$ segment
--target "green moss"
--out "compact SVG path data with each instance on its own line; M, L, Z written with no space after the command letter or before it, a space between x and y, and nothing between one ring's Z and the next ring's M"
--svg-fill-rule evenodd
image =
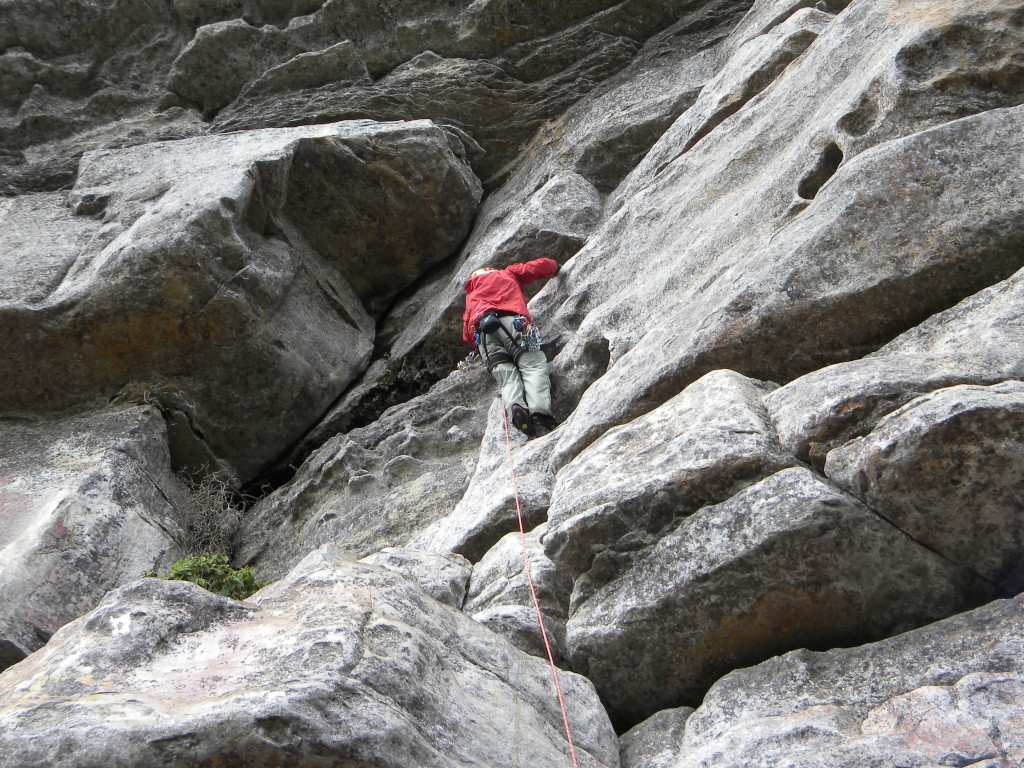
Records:
M236 570L230 566L228 556L223 553L205 553L201 555L188 557L174 563L162 577L167 580L182 580L194 583L212 592L238 600L244 600L261 588L267 585L271 582L258 580L251 565ZM143 576L156 576L155 572L149 571Z

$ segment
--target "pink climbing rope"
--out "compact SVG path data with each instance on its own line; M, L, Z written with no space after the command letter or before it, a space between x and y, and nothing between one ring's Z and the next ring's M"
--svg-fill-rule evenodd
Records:
M518 491L509 430L507 410L503 401L502 406L504 429L509 468L522 546L524 569L532 598L538 623L549 663L566 736L573 768L579 768L558 675L543 619L529 564L527 544Z

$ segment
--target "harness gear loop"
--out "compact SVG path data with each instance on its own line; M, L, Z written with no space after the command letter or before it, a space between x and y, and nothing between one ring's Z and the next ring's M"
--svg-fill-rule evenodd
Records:
M502 401L503 422L509 468L522 548L524 572L526 576L543 642L549 663L557 699L560 709L573 768L579 768L557 670L554 660L530 568L525 531L518 492L508 422L508 410Z

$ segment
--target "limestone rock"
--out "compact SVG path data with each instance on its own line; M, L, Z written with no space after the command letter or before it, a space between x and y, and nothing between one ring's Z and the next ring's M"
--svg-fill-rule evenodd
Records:
M479 367L465 373L457 373L438 383L428 393L391 409L372 424L332 438L302 465L293 479L253 506L241 523L240 537L242 544L236 558L240 564L255 564L265 578L281 577L304 556L327 542L337 542L359 558L387 547L407 547L445 554L448 550L424 547L416 537L433 523L449 514L463 495L473 473L491 399L486 369Z
M520 652L461 613L431 599L412 582L383 568L353 562L333 546L312 555L285 579L260 591L247 603L234 602L187 583L145 579L111 593L93 612L62 629L46 648L0 676L0 766L157 765L186 760L192 764L297 765L345 766L360 763L400 768L468 765L533 766L565 760L565 739L547 665ZM581 766L618 766L617 741L590 683L574 674L560 675Z
M771 387L730 371L716 371L706 375L663 406L623 426L611 430L558 472L548 516L551 525L544 541L548 556L575 577L587 574L576 590L592 590L615 577L638 552L654 544L681 519L706 505L723 501L744 488L797 462L778 445L762 400Z
M154 400L186 417L196 437L240 477L248 478L302 434L368 362L374 330L372 313L462 240L480 193L478 182L452 150L446 133L428 123L389 125L360 122L169 142L87 155L68 204L83 220L70 218L53 195L5 206L5 265L14 264L0 307L1 348L8 374L0 382L0 398L7 413L51 412L79 403L114 398Z
M344 87L331 84L263 99L241 96L218 114L214 130L252 128L367 117L385 120L427 118L463 129L485 150L474 159L474 169L492 190L507 176L517 155L539 128L626 66L644 42L683 19L694 34L734 25L751 0L727 0L697 4L682 2L651 3L596 0L570 7L547 0L531 0L510 15L499 2L481 2L459 7L449 3L420 3L389 18L359 3L330 2L304 21L294 20L287 29L231 29L229 55L225 57L211 41L200 47L197 39L174 65L180 74L171 86L197 102L208 91L216 97L202 104L209 112L217 109L257 71L301 50L319 50L342 39L351 39L375 82ZM633 132L611 129L606 133L649 146L647 126L637 125ZM195 72L211 82L207 89L190 86L189 73ZM238 68L223 66L234 56L242 60ZM597 166L610 164L591 154Z
M456 552L477 562L508 532L519 531L500 396L490 401L485 432L479 447L479 456L474 473L464 494L449 514L433 523L414 539L414 545L436 552ZM528 441L510 425L509 436L521 514L527 531L545 522L554 476L547 465L547 458L555 440L551 434Z
M113 409L48 421L0 420L0 670L43 645L58 628L89 611L106 592L136 579L146 570L166 567L180 556L177 516L185 489L170 470L164 424L157 410L147 407Z
M869 435L852 441L828 454L825 470L830 479L856 496L916 540L957 563L970 568L1013 594L1024 588L1024 507L1024 382L1014 381L989 387L959 386L939 390L914 400L883 419Z
M759 379L785 381L828 364L863 356L929 316L1012 274L1021 264L1018 238L1021 167L1019 88L1019 27L1009 20L1020 10L1017 2L980 6L963 0L948 3L942 15L924 16L901 10L897 0L848 5L771 86L669 164L601 227L561 274L564 299L554 319L575 332L556 360L556 372L568 371L587 348L606 346L610 368L582 394L576 413L564 426L554 462L560 467L609 428L658 406L708 370L727 367ZM967 48L978 64L964 63Z
M584 179L573 172L556 175L490 227L475 226L455 265L443 267L440 275L431 275L412 297L402 299L389 311L377 343L388 346L388 360L377 361L292 453L291 461L295 463L335 434L373 421L388 406L408 399L442 378L470 351L461 338L466 281L474 270L484 266L503 268L512 263L545 256L562 262L578 250L597 223L601 208L600 194ZM528 297L536 293L536 286L527 289ZM386 376L389 387L378 386Z
M826 452L868 432L886 415L913 399L936 389L962 384L994 384L1009 379L1024 379L1024 318L1019 309L1024 297L1024 272L1017 272L1011 277L968 298L948 310L935 315L865 358L832 366L805 375L773 392L765 399L784 445L799 456L823 464Z
M685 723L695 709L688 707L682 707L659 712L627 731L620 739L620 760L622 768L674 768L685 732Z
M547 654L541 634L528 580L524 569L523 536L518 531L506 535L474 566L463 610L481 624L504 636L516 647L533 655L546 659ZM573 579L547 558L540 543L546 527L542 525L526 534L525 543L530 572L548 637L548 642L556 664L564 664L565 650L565 625Z
M1021 718L1024 690L1022 598L1000 601L905 634L862 647L816 653L802 649L728 675L713 687L696 713L687 720L684 740L672 768L718 768L783 764L797 768L850 768L880 764L922 768L940 765L1012 766L1024 758L1023 724Z
M990 593L973 573L938 556L804 468L783 470L718 505L705 508L682 521L674 531L644 553L622 576L580 601L574 593L566 632L572 668L589 676L615 716L632 723L664 707L698 702L706 689L725 672L794 648L851 645L891 635L964 610Z
M405 576L418 584L434 599L444 604L458 609L462 607L473 568L471 563L461 556L452 554L442 555L412 550L387 547L378 552L361 559L360 562L380 566Z

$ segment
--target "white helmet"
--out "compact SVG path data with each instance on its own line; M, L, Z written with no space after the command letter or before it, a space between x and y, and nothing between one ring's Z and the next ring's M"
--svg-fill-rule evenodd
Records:
M490 272L498 271L497 269L490 267L484 267L474 271L470 276L470 278L476 277Z

